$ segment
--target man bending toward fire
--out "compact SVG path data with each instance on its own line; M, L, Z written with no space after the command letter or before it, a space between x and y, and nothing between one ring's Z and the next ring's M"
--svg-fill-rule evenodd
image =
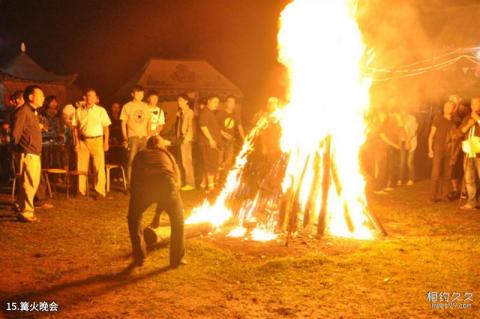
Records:
M179 190L181 183L179 170L173 156L166 149L163 140L160 136L153 136L148 139L147 144L147 149L139 152L135 157L132 164L131 187L131 195L128 214L128 224L134 260L131 266L136 267L142 266L146 255L145 243L143 241L143 230L141 226L141 222L144 211L153 203L157 203L157 212L165 211L169 216L171 227L170 260L170 266L173 268L186 264L183 258L185 250L184 245L184 231L183 204L179 194Z

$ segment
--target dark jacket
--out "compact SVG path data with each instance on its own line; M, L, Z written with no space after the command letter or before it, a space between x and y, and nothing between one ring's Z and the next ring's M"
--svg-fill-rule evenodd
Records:
M159 149L147 149L139 152L135 157L132 164L131 188L132 194L140 193L154 189L158 189L158 183L165 183L173 188L170 190L174 190L180 181L180 176L178 167L172 155L167 150Z
M21 152L39 155L41 154L42 146L42 139L40 126L36 111L30 104L26 103L15 112L14 119L14 126L12 134L13 139L13 143L17 146L17 150Z

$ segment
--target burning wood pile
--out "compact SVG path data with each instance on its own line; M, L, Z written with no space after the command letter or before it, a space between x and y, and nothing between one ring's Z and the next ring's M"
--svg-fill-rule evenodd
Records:
M281 15L278 39L279 49L279 61L288 68L290 81L288 102L263 115L247 137L233 169L227 177L224 187L213 203L207 201L194 209L186 224L209 223L217 229L228 223L236 225L228 236L249 238L256 240L272 240L280 233L287 233L287 245L292 234L300 230L316 228L317 235L328 235L362 239L370 239L386 233L369 209L365 193L365 181L360 171L359 151L365 140L366 125L364 116L368 110L370 81L361 74L360 69L367 60L361 34L355 19L356 2L350 0L328 1L295 0L285 8Z

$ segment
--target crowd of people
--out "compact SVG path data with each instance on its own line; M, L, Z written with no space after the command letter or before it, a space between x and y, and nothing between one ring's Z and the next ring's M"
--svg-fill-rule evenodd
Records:
M464 105L460 96L452 94L443 105L441 112L433 116L428 134L428 156L432 161L431 184L431 201L435 203L444 200L454 201L463 197L467 199L466 204L462 205L461 209L469 210L477 207L477 184L480 174L480 98L473 98L469 106ZM388 107L384 109L375 110L370 120L371 129L366 146L367 153L371 154L371 161L364 161L371 164L367 169L370 177L373 193L381 195L394 190L396 187L404 185L410 186L414 184L415 178L415 155L418 143L418 122L413 113L409 113L404 107Z
M171 121L175 123L170 131L165 133L166 113L160 105L158 92L145 90L136 85L131 92L131 100L123 105L116 102L107 110L99 105L99 99L95 89L87 89L82 98L61 108L56 96L48 96L35 107L36 118L39 123L40 144L41 166L48 168L54 167L87 172L92 164L94 179L94 199L105 199L105 162L123 165L126 171L126 184L130 184L132 164L137 153L146 148L147 137L160 136L168 137L164 142L172 151L179 165L183 191L201 189L208 193L216 187L234 163L237 142L246 138L236 98L232 96L227 97L219 111L220 98L214 95L193 101L185 93L178 96L176 113ZM474 122L480 118L479 98L472 99L470 107L464 105L459 95L451 95L444 104L442 111L433 117L428 142L428 155L432 160L432 180L431 201L437 202L443 199L456 200L463 194L468 196L468 203L461 207L468 209L476 206L476 179L480 172L480 164L475 159L480 150L478 138L480 130ZM386 108L375 109L369 119L370 130L365 147L368 159L364 161L370 180L369 184L375 194L385 194L400 186L412 186L415 181L415 164L419 127L415 114L407 108L390 102ZM0 143L3 151L12 156L3 156L0 163L3 182L11 178L12 172L21 172L21 166L12 164L19 161L21 154L18 149L19 137L15 135L15 129L25 131L18 111L24 106L32 103L29 99L30 92L19 91L12 94L8 111L1 116ZM34 198L35 205L47 207L45 184L40 173L40 184ZM86 175L78 175L78 192L81 197L86 195ZM113 180L121 180L124 176L118 175ZM26 136L27 141L31 142L31 136Z
M61 108L55 95L45 97L41 87L33 85L11 95L9 110L1 115L0 139L2 179L20 178L16 203L19 221L36 222L35 207L52 208L46 200L45 178L41 168L61 167L66 171L86 172L78 175L78 196L86 196L89 174L94 180L94 200L106 199L106 162L119 164L126 169L126 182L130 196L128 221L135 265L141 265L146 255L142 240L141 220L143 213L150 204L156 202L158 206L152 225L158 225L160 213L165 210L171 219L172 234L171 265L176 267L184 262L183 207L179 192L200 189L207 193L217 188L234 164L236 146L246 137L236 97L230 96L225 99L223 108L219 110L220 98L215 95L193 101L185 93L178 96L173 128L166 133L167 114L160 105L158 92L146 91L140 86L133 87L130 101L124 104L113 103L108 110L100 106L97 92L89 87L78 100ZM477 183L480 178L480 98L473 98L468 108L458 95L451 95L444 104L441 112L435 115L431 122L428 139L428 156L432 161L431 184L431 200L435 203L445 199L453 201L465 195L466 203L460 208L469 210L477 208ZM415 183L415 168L419 126L415 114L404 107L390 103L386 108L374 109L369 118L369 132L364 148L363 164L369 180L368 185L374 194L382 195L404 185L408 187ZM265 162L269 155L277 157L279 134L274 125L260 136L260 149ZM265 113L259 112L257 117L278 107L278 98L270 97Z
M364 160L364 164L371 164L368 168L372 182L370 183L375 194L384 194L394 190L394 187L405 185L410 186L414 184L415 178L415 154L418 142L418 123L415 115L403 108L387 107L389 108L375 110L370 119L370 131L365 148L372 160Z
M99 105L99 98L96 91L90 88L85 91L82 97L73 103L60 107L58 100L55 96L44 97L42 89L37 86L31 86L24 90L12 94L8 111L1 116L0 144L4 153L10 156L2 156L2 180L7 181L17 173L24 174L32 169L36 172L35 176L22 179L23 186L17 191L19 218L25 221L37 221L33 207L51 208L51 204L45 202L46 198L44 177L39 168L61 168L67 171L89 172L94 181L94 191L92 197L97 200L106 199L106 181L105 162L123 165L126 171L126 184L130 186L133 161L137 154L146 148L148 137L164 135L163 144L170 148L179 166L181 174L181 191L200 189L207 193L213 191L234 162L236 141L244 138L245 134L242 124L240 111L235 96L228 96L224 102L225 106L219 111L220 97L212 95L205 99L194 101L185 94L179 95L177 99L178 106L175 118L169 119L175 123L169 132L164 132L166 121L166 113L160 105L158 93L152 90L146 92L141 86L135 86L131 91L131 100L123 105L114 102L108 110ZM86 196L88 174L78 174L78 196ZM118 175L113 180L121 180L124 176ZM35 154L35 161L30 159ZM24 185L27 180L31 185Z

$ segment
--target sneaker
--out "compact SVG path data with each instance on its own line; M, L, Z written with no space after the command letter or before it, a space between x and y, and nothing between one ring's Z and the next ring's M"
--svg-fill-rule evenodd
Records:
M54 205L46 202L42 203L37 206L34 207L38 207L40 209L50 209L54 207Z
M31 223L35 222L39 222L39 219L35 216L33 212L21 212L23 213L19 213L18 218L20 221L25 222Z
M22 209L18 203L14 202L13 204L12 202L12 208L14 212L20 213L22 210Z
M406 185L408 186L412 186L414 184L413 180L409 180Z
M388 193L383 190L376 190L378 191L373 191L373 193L379 195L384 195Z
M474 206L468 203L460 207L461 210L474 210L475 208Z
M184 191L191 191L195 189L193 186L189 185L186 185L182 187L181 190Z
M395 189L389 186L385 188L384 187L383 191L389 192L394 190Z
M447 196L447 197L450 201L454 201L460 199L460 193L456 191L454 191L450 192Z

